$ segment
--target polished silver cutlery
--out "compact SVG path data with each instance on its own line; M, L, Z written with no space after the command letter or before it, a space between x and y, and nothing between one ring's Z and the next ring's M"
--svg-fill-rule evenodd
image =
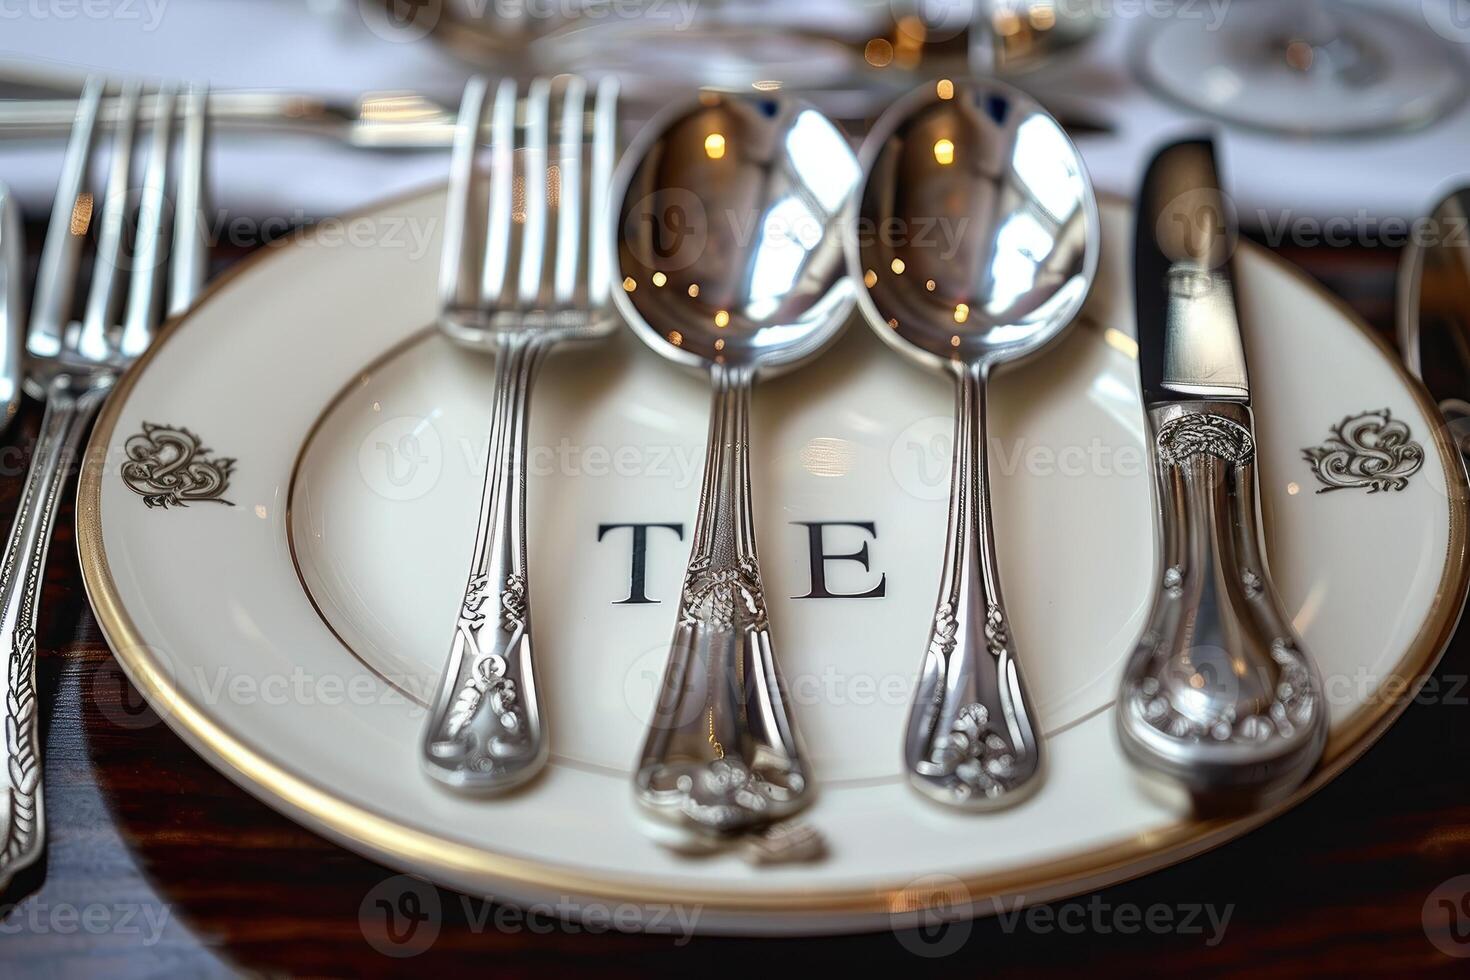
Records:
M1427 236L1415 235L1403 251L1398 280L1397 328L1400 351L1409 371L1428 388L1449 425L1449 431L1461 453L1470 457L1470 188L1462 188L1441 199L1429 216Z
M472 79L463 94L453 152L442 263L440 329L458 345L496 358L496 386L483 495L472 561L446 667L430 710L421 753L427 773L458 790L496 792L519 785L539 772L549 750L534 669L530 580L526 551L526 462L532 384L540 364L557 344L608 337L618 322L611 305L610 200L617 136L617 86L606 80L591 93L581 77L563 76L530 83L519 127L517 83L502 80L492 92L483 78ZM489 181L483 184L475 172L489 103ZM589 108L592 118L590 143L585 132Z
M768 606L758 562L750 480L750 407L753 382L795 368L823 351L845 326L854 305L854 288L842 261L841 228L860 172L846 138L823 114L800 100L778 94L741 96L706 92L692 106L674 106L650 124L621 167L618 180L618 306L639 337L661 356L708 377L714 389L700 505L667 664L635 775L635 794L664 843L682 849L716 848L744 833L782 821L811 800L813 787L774 652Z
M21 399L25 326L24 321L27 289L24 280L25 248L18 207L8 188L0 183L0 431L4 430L17 414Z
M312 93L268 90L219 90L211 92L211 122L221 136L236 132L293 134L335 141L354 148L376 151L440 151L452 146L456 129L456 113L432 93L407 91L370 91L353 98L326 97ZM78 85L72 78L30 64L0 64L0 139L19 140L66 136L72 119ZM875 93L866 87L873 79L866 77L834 89L805 91L800 94L859 135L887 98L886 89ZM1117 128L1091 105L1067 92L1046 93L1043 100L1074 135L1111 134ZM663 107L664 98L633 100L620 96L622 118L635 124ZM99 120L109 124L121 108L117 96L103 99ZM151 107L143 106L141 120L151 120Z
M1018 802L1039 785L1042 753L1038 720L1024 684L1019 656L1025 638L1013 635L1003 600L995 547L987 468L986 385L992 371L1040 351L1066 328L1084 304L1097 268L1100 226L1093 190L1079 154L1058 123L1028 96L999 82L940 80L899 101L879 121L863 146L865 179L848 248L851 273L865 285L860 300L866 319L883 340L921 365L944 372L956 381L957 396L949 522L940 592L907 725L903 759L910 784L933 800L969 810L991 810Z
M6 705L0 886L39 856L44 840L41 745L38 736L39 707L35 683L36 629L41 583L57 504L90 422L122 371L148 348L163 317L186 310L202 287L207 246L199 213L203 196L207 95L201 87L181 92L169 85L147 96L135 82L124 86L113 132L108 178L100 198L90 188L90 167L103 91L101 78L89 78L78 104L42 252L26 344L25 388L45 401L45 409L18 510L0 564L0 646L4 649ZM135 215L131 211L138 113L146 101L156 121L147 137L147 158ZM79 319L72 316L83 244L96 224L96 249L84 311ZM183 101L182 130L175 139L174 105ZM173 230L168 227L170 176L177 169L172 188ZM178 143L178 168L169 158Z
M1230 270L1237 229L1220 187L1212 142L1198 139L1172 144L1157 155L1147 172L1138 203L1134 269L1140 370L1162 523L1157 582L1145 630L1126 666L1115 717L1125 754L1156 784L1184 790L1200 810L1224 810L1267 805L1299 786L1316 764L1326 743L1327 717L1317 670L1296 635L1265 563L1259 526L1251 391Z

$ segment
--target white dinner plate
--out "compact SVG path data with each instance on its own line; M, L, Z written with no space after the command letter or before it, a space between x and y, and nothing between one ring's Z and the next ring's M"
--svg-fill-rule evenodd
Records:
M283 813L359 852L457 889L523 903L558 902L573 915L618 911L620 925L666 928L672 907L698 930L820 932L884 927L936 902L975 915L1094 888L1194 855L1280 813L1201 821L1140 791L1115 741L1111 703L1155 574L1153 506L1132 333L1129 211L1107 203L1102 271L1084 319L1044 355L997 378L992 389L991 464L1000 564L1018 650L1046 735L1048 775L1035 798L997 815L951 813L915 795L901 775L900 748L909 695L925 646L944 545L952 385L897 358L859 323L819 363L756 389L752 457L757 526L775 641L820 793L803 820L826 838L827 856L808 863L758 867L735 852L697 859L666 852L642 833L629 780L664 659L696 506L708 389L622 333L607 344L562 352L547 363L534 398L529 506L531 590L553 759L539 780L503 800L456 797L419 771L422 702L446 658L472 544L492 393L492 361L456 350L433 331L442 194L435 191L332 225L245 263L163 336L122 383L100 418L80 490L79 533L87 589L118 660L168 723L214 766ZM1422 393L1352 316L1297 271L1247 245L1236 264L1258 424L1262 502L1272 568L1297 628L1324 675L1333 728L1323 767L1293 802L1341 771L1398 715L1451 636L1467 591L1465 478Z

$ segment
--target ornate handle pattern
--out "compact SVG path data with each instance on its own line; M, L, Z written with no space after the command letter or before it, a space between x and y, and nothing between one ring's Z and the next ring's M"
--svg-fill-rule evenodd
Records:
M1016 657L1002 599L993 540L986 459L985 365L960 365L948 535L937 610L908 722L904 761L913 787L939 802L976 811L999 809L1021 800L1038 784L1041 760L1038 732Z
M1162 406L1151 411L1163 528L1162 577L1144 633L1127 665L1116 719L1125 752L1136 765L1187 791L1203 810L1267 805L1294 789L1306 777L1322 753L1328 731L1317 669L1299 644L1262 559L1256 513L1255 446L1250 408L1234 403L1193 403Z
M711 371L715 388L700 507L667 666L635 778L636 797L650 813L687 832L683 845L700 846L784 819L809 803L810 783L771 643L766 603L759 570L751 506L748 455L751 371L718 365Z
M511 332L500 336L497 361L496 402L493 412L484 489L472 563L446 669L430 713L422 757L430 775L460 790L487 792L506 790L532 778L543 765L548 755L534 674L531 609L526 556L526 470L529 406L534 375L550 345L543 336Z
M42 776L42 748L39 741L35 659L37 610L56 508L91 419L111 388L112 376L104 375L79 387L64 374L49 384L40 432L15 519L0 564L0 638L5 666L4 791L0 828L0 890L8 884L16 872L37 861L45 840Z

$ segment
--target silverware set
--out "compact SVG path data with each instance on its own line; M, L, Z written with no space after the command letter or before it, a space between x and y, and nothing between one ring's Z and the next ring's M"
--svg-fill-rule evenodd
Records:
M986 812L1021 802L1044 781L1044 745L1024 677L1027 646L1005 613L988 481L986 387L992 372L1041 352L1077 318L1097 272L1099 211L1082 159L1060 124L1032 98L1000 82L938 80L894 104L871 129L859 153L821 110L784 92L706 93L660 112L619 162L619 87L561 77L467 85L454 128L438 327L459 346L496 359L496 383L484 488L462 601L421 744L425 772L454 791L498 794L531 780L548 759L548 726L537 687L526 519L526 454L534 377L555 346L608 338L621 318L661 357L709 379L712 393L704 483L665 669L632 784L655 839L681 851L706 851L771 833L810 804L816 787L783 683L757 552L749 460L751 403L756 381L800 368L830 347L857 309L889 347L956 383L951 495L940 588L901 749L908 781L924 796L964 812ZM1169 146L1150 166L1139 202L1135 263L1140 368L1161 517L1159 576L1146 628L1123 674L1116 717L1124 752L1153 783L1181 790L1200 808L1263 806L1296 788L1318 761L1327 733L1319 680L1270 581L1258 530L1250 390L1229 268L1234 235L1208 140ZM34 674L36 608L55 506L90 420L121 372L149 346L162 316L186 310L203 284L206 253L202 216L207 99L203 89L122 87L108 107L113 149L100 199L91 192L90 165L103 106L104 82L89 79L76 108L28 322L16 208L0 187L0 315L12 344L0 351L0 409L9 420L22 387L46 402L39 441L0 569L0 625L8 688L28 704L23 729L6 735L6 765L27 776L6 804L0 882L37 858L44 838ZM82 314L73 316L83 245L95 225L96 252ZM136 210L131 193L145 129L146 158ZM943 251L918 231L939 224L953 247Z
M0 849L0 886L40 855L45 835L35 670L37 611L54 515L91 420L121 374L150 344L163 318L185 311L203 287L207 248L202 217L207 110L205 89L166 87L146 97L136 82L123 86L113 127L106 183L97 197L89 179L105 83L97 77L88 80L78 103L46 234L21 358L7 350L5 382L21 376L27 393L44 400L45 410L17 511L0 565L0 651L6 692L21 705L21 724L5 734L5 764L14 775L1 813L9 815ZM6 327L21 324L20 238L8 202L0 246L5 250ZM74 317L83 246L96 224L96 243L84 308ZM146 161L139 184L135 172L142 157L134 143L146 135ZM146 102L155 121L145 135L138 119Z
M634 776L634 795L656 840L681 851L709 851L781 828L812 801L815 786L783 682L758 560L749 469L749 411L755 381L802 366L830 346L857 307L882 340L920 365L949 374L957 389L949 527L940 588L902 748L908 780L922 795L962 811L985 812L1021 802L1043 782L1044 746L1024 679L1025 637L1013 634L1000 588L986 459L986 384L993 371L1043 351L1079 314L1097 270L1101 220L1081 157L1059 123L1032 98L1000 82L940 80L895 103L872 128L858 158L837 126L813 106L785 93L704 93L652 120L612 174L615 92L601 87L593 98L578 78L533 82L518 121L516 86L502 82L491 109L488 191L475 175L488 86L476 79L466 91L454 151L440 325L459 343L498 354L496 413L475 554L446 672L424 738L428 772L458 790L498 791L527 781L546 760L546 721L536 701L525 534L525 430L534 368L554 341L606 337L618 312L643 342L670 362L708 377L713 391L701 501L662 682ZM1228 264L1234 241L1207 141L1167 149L1146 178L1136 239L1140 361L1160 505L1162 563L1153 611L1121 683L1117 733L1148 784L1181 787L1200 809L1264 805L1295 788L1313 768L1325 744L1326 718L1315 668L1292 631L1260 554L1249 389ZM954 247L944 252L917 232L939 223ZM511 219L512 180L524 208Z

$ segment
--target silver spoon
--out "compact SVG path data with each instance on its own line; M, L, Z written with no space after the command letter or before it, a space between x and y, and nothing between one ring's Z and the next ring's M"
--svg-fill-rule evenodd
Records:
M900 352L957 378L958 394L948 536L938 604L906 732L905 761L911 784L940 802L975 810L997 809L1020 800L1037 785L1041 759L1037 721L1025 690L1001 593L994 546L986 461L985 384L992 370L1040 350L1069 324L1083 303L1096 271L1100 230L1095 199L1079 154L1061 128L1033 99L996 81L940 81L902 99L879 120L864 146L865 183L848 248L851 273L866 285L859 302L875 331Z
M804 807L811 797L810 781L774 655L756 548L748 464L749 407L753 380L794 368L829 346L850 317L857 293L844 264L840 232L861 172L842 133L816 109L788 97L704 93L695 104L672 107L654 121L625 159L618 178L620 287L614 290L620 310L643 341L669 360L709 374L714 391L701 501L668 664L635 778L636 797L678 847L717 846L742 832L781 820Z

